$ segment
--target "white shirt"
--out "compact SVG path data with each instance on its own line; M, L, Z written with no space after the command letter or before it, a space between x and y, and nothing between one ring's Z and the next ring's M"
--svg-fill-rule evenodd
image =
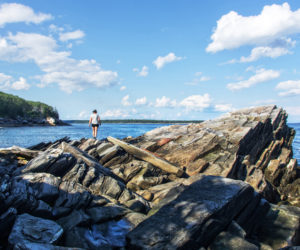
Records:
M93 124L98 124L98 116L99 118L98 114L94 113L92 113L90 119L91 117L92 123Z

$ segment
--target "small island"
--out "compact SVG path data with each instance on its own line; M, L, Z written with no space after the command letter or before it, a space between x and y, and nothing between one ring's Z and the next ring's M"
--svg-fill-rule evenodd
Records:
M69 125L59 119L58 111L54 108L44 103L31 101L26 100L17 96L16 96L2 92L0 92L0 127L8 127L31 126L48 126L65 125Z

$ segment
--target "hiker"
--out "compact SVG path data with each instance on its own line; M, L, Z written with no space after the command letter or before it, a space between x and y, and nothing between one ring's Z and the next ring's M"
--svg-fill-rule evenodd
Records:
M97 113L97 110L93 110L93 111L90 117L89 123L89 127L90 127L92 123L93 137L95 140L97 136L97 131L100 124L101 126L101 122L100 117Z

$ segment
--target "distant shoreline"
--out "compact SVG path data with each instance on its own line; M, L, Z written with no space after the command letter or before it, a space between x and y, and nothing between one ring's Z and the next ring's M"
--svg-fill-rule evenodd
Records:
M4 124L0 124L0 128L3 127L1 128L6 128L23 127L55 127L66 126L70 126L70 124L56 124L55 126L48 124L25 124L9 123L2 123Z
M183 124L190 123L201 123L204 121L202 120L150 120L132 119L124 119L120 120L116 119L117 120L101 120L102 123L119 123L138 124L180 124L185 123ZM90 121L86 120L62 120L65 122L70 124L75 123L87 123Z

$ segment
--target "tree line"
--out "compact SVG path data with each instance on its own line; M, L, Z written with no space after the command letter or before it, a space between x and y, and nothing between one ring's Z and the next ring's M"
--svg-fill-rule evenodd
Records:
M15 119L19 118L30 119L43 119L50 116L56 119L59 119L58 111L54 108L46 104L40 102L28 101L20 97L5 93L0 91L0 117L7 118Z

